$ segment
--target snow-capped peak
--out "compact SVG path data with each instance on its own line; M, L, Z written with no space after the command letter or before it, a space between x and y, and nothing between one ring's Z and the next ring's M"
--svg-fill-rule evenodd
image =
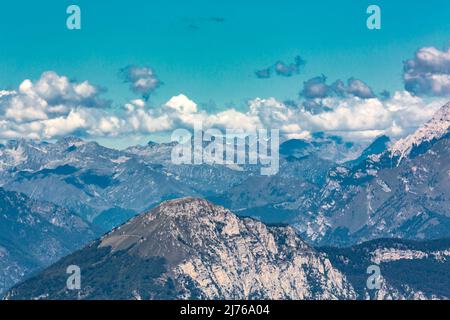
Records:
M398 156L400 157L399 161L410 154L411 150L416 146L418 146L425 142L429 142L433 140L438 139L442 137L448 133L450 125L450 102L449 102L438 110L434 115L431 120L427 122L414 133L398 141L389 149L391 156Z

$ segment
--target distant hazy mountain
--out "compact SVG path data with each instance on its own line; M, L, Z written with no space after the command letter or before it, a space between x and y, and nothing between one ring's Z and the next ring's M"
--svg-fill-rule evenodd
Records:
M346 250L314 249L299 238L293 228L285 226L268 226L251 218L240 218L226 209L201 199L186 198L166 202L149 212L137 217L81 250L66 257L34 277L16 286L7 293L6 299L248 299L347 299L366 298L372 295L377 298L448 298L448 287L433 282L442 279L449 279L450 241L418 245L392 241L373 243ZM362 283L368 276L366 268L374 263L381 266L381 289L375 293L364 289ZM66 290L67 265L78 265L81 269L81 291ZM421 275L439 270L440 274L426 280L407 277ZM411 269L404 274L402 268Z
M133 216L158 204L164 200L187 196L200 196L231 204L233 209L246 209L244 213L258 216L269 221L284 221L285 217L271 215L280 203L289 202L289 199L282 199L284 193L289 198L308 197L308 192L316 191L325 180L326 173L335 163L327 158L344 160L356 154L359 147L336 137L331 137L318 133L311 140L302 142L309 146L305 154L299 155L299 144L301 140L290 140L282 143L281 173L271 178L261 176L259 166L243 165L228 166L212 164L192 165L176 165L171 162L171 152L175 143L159 143L150 142L144 146L134 146L121 151L103 147L94 142L88 142L72 137L67 137L53 143L28 141L24 140L12 141L0 146L0 185L7 190L20 192L38 200L49 201L74 211L106 231L126 221ZM258 193L253 188L255 181L259 185L271 184L266 192ZM236 194L241 188L248 188L248 203ZM267 210L271 210L271 214L258 214ZM268 196L267 192L280 196ZM285 188L296 189L291 192ZM296 187L305 185L304 189Z
M22 194L11 192L7 192L0 188L0 293L24 278L32 272L49 265L65 255L83 246L89 241L99 235L86 221L65 209L46 202L35 201Z
M12 141L0 148L0 181L5 189L24 193L36 199L52 202L70 209L78 213L89 221L93 221L106 232L117 225L126 221L132 216L149 208L164 200L181 196L196 194L194 190L179 181L161 165L146 163L138 157L124 152L103 147L94 142L86 142L80 139L69 137L52 144L43 142L22 141Z
M316 154L310 154L299 158L292 156L280 159L280 168L278 174L274 176L268 176L252 175L248 177L240 183L232 186L219 196L213 197L208 198L242 215L254 217L266 222L276 223L277 222L289 223L298 216L298 212L303 208L309 208L314 195L319 192L326 181L327 172L336 165L333 162L319 158Z
M378 155L383 153L388 150L390 142L390 138L384 135L378 137L365 149L363 151L359 157L353 160L347 162L346 164L350 166L354 166L359 165L367 160L369 157Z
M326 181L327 173L331 168L335 167L337 162L343 163L349 159L355 159L362 150L360 145L348 142L336 136L330 136L320 132L314 134L309 140L299 139L287 140L280 145L280 165L279 172L273 176L263 176L256 174L247 174L241 182L232 185L221 193L208 198L228 208L241 215L250 216L257 218L265 222L274 223L279 222L290 223L299 217L299 212L307 212L311 207L314 200Z
M315 154L319 158L333 162L340 163L352 160L358 157L363 150L362 144L346 141L342 138L338 136L328 135L322 132L315 132L310 139L293 139L283 142L280 146L280 154L286 157L290 157L301 158Z

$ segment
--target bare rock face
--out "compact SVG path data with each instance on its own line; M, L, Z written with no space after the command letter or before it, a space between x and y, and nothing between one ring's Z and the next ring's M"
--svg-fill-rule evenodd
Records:
M332 265L326 254L316 251L300 239L292 228L283 226L267 226L260 222L249 218L240 218L228 210L201 199L186 198L165 202L153 210L137 217L106 235L98 241L62 260L36 277L12 289L7 297L13 299L44 297L49 299L70 298L74 293L64 289L66 276L64 267L71 264L79 265L84 275L82 290L75 296L87 299L106 298L180 298L225 299L355 299L356 294L346 277ZM137 275L136 269L142 270L139 265L146 266L146 270ZM149 276L148 268L161 271Z
M194 286L200 297L210 299L241 299L256 298L279 299L306 299L311 298L334 299L354 296L352 288L341 273L333 267L327 258L310 247L300 239L291 227L269 227L258 221L248 218L239 218L231 212L202 199L187 198L166 202L149 213L141 216L112 232L102 239L100 247L110 246L113 250L129 250L143 258L157 255L165 258L171 266L170 271L184 290L183 296L189 298L193 293L189 286Z

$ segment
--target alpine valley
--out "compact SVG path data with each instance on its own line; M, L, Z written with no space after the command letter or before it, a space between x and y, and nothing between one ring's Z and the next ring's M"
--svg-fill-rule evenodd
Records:
M21 140L8 142L0 146L0 291L8 299L354 299L449 299L450 282L450 103L442 107L431 120L406 138L393 142L387 136L380 136L365 148L336 136L316 132L309 140L285 140L280 147L280 170L275 176L261 176L257 165L227 166L214 164L176 165L169 160L174 143L150 143L121 150L110 149L75 137L67 137L53 143ZM65 290L68 265L79 265L82 271L82 289L78 291ZM367 266L380 265L382 286L377 290L366 289Z

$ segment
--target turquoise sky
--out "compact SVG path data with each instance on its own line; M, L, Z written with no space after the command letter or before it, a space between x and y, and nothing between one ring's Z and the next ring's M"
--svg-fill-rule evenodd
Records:
M365 81L378 92L384 89L392 91L402 88L402 62L411 57L419 47L432 46L443 48L450 44L450 0L412 1L401 0L283 1L204 0L162 1L135 0L119 1L93 0L48 1L3 1L0 13L0 89L14 89L25 78L37 79L44 70L52 70L76 80L87 80L108 89L107 95L118 105L136 96L118 76L118 69L130 64L151 66L164 84L150 99L155 104L159 104L182 92L198 103L214 101L217 106L232 104L239 107L249 98L271 96L281 99L296 99L304 80L324 73L331 81L355 77ZM297 54L308 62L300 74L292 77L273 77L269 79L257 79L253 73L280 60L291 62ZM66 29L66 7L71 4L80 5L82 12L82 31L70 31ZM382 10L382 30L372 32L366 28L366 9L369 4L378 4Z

